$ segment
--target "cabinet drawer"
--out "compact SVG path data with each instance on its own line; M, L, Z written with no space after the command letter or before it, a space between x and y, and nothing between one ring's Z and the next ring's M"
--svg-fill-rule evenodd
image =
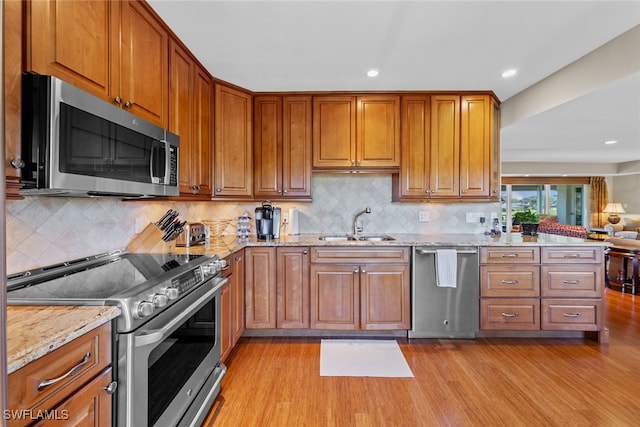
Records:
M578 263L602 263L603 259L603 247L581 247L576 246L572 247L542 247L542 263L569 263L573 264Z
M8 387L12 391L9 396L9 408L16 410L43 410L51 408L76 391L111 363L111 326L107 323L79 337L35 361L12 373L8 378ZM61 377L62 379L49 385L42 385L43 381L56 379ZM77 371L65 376L75 368Z
M480 264L507 263L515 263L520 264L524 263L531 264L535 264L540 263L540 247L483 247L480 251Z
M575 297L598 298L602 297L603 267L600 265L543 265L541 272L541 296L546 297Z
M360 263L374 264L381 263L408 263L410 258L409 253L409 248L405 247L364 248L342 247L312 247L310 254L310 263L350 263L348 264Z
M526 298L510 299L504 298L483 298L481 301L481 329L486 330L540 330L540 299L531 298L533 299Z
M566 330L589 331L600 331L603 320L602 300L598 299L542 299L542 330Z
M481 277L481 297L536 297L540 296L539 283L540 271L538 266L523 266L488 265L480 267Z

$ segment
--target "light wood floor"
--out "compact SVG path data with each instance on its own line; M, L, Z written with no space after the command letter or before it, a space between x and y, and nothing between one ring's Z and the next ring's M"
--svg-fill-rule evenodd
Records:
M221 401L214 427L229 426L521 426L640 426L640 297L607 289L606 324L610 330L610 345L601 345L594 341L579 339L486 338L473 340L402 339L398 341L415 378L391 378L319 377L320 338L242 338L228 364L229 372L222 382Z

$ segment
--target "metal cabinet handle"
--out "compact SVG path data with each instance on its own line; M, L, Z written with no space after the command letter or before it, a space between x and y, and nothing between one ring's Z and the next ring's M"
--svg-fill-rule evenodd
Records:
M578 313L573 314L569 313L563 313L563 316L569 318L579 318L581 315Z
M501 255L504 258L518 258L519 255L516 253L506 253Z
M509 285L514 285L519 284L519 280L502 280L501 283Z
M37 390L40 391L46 387L56 383L65 379L71 376L78 374L81 370L88 362L90 360L91 354L89 351L84 356L83 360L75 366L66 373L54 379L44 380L37 386Z
M309 254L308 253L308 250L304 250L303 253L305 255Z
M366 272L366 269L362 269L361 272L362 274L366 274L367 270Z
M125 102L124 107L126 108L130 108L132 107L132 103L130 101L126 101L128 102Z
M122 102L122 101L121 97L117 96L114 98L114 102L117 104L121 104Z
M221 189L220 188L216 188L216 192L221 192Z
M511 318L515 318L519 317L519 313L504 313L504 311L501 315L504 317Z
M564 254L563 258L580 258L580 254Z
M16 158L12 160L11 160L10 164L16 169L20 169L25 167L26 166L26 162L22 159L20 158Z
M353 272L354 274L358 274L359 273L359 269L355 269Z
M117 388L117 383L116 381L112 381L107 387L104 387L104 390L109 394L114 394Z
M288 190L284 189L283 192L283 193L287 194L285 193L288 193Z
M575 285L580 284L580 280L563 280L563 283L566 284Z
M238 256L233 259L237 262L240 262L241 261L241 257Z

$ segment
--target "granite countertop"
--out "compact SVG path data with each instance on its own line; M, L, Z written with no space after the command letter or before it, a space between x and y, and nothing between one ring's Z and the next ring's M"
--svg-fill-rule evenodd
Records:
M206 254L214 254L223 258L244 247L277 246L354 246L363 247L444 245L457 246L519 246L523 245L546 246L577 246L581 245L600 246L610 246L609 242L598 240L590 240L542 233L536 236L527 236L520 233L505 233L494 237L478 233L416 234L390 233L367 233L363 234L387 235L391 236L396 240L384 241L325 241L318 239L324 235L338 235L342 233L326 233L324 234L302 234L293 236L285 235L278 240L260 241L253 237L246 241L240 242L233 236L224 236L201 245L185 248L178 247L174 249L177 253Z
M110 321L120 314L120 308L113 306L17 306L9 305L7 309L7 353L8 375L31 362L45 355L78 337Z

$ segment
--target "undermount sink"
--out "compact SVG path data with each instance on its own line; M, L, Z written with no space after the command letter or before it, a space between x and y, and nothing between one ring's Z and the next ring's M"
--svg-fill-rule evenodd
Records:
M392 241L396 239L392 237L385 235L373 235L371 236L360 236L359 235L358 240L369 241Z
M352 241L356 240L354 236L346 235L328 235L326 236L321 236L320 235L319 240L331 242L332 241Z
M319 240L330 242L335 241L373 241L371 242L380 241L392 241L396 239L392 237L385 235L368 235L360 236L356 237L352 235L327 235L323 236L319 236Z

